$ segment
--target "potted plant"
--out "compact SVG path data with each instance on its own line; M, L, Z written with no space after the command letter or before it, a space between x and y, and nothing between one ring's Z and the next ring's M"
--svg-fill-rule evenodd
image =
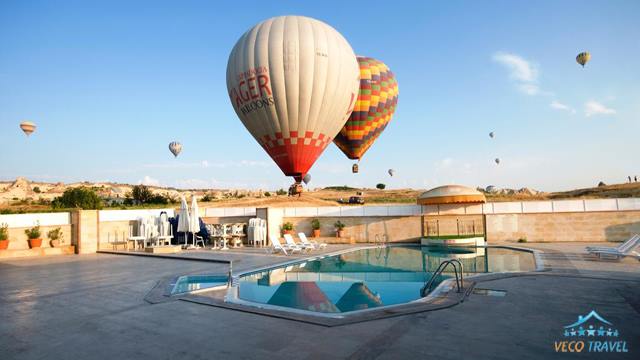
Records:
M25 232L28 238L30 248L38 248L41 246L42 240L40 237L41 236L40 225L38 224L30 229L26 229Z
M344 236L344 228L346 225L340 221L338 220L334 225L336 230L336 234L338 238L340 238Z
M313 230L313 237L316 238L320 237L320 221L317 219L313 219L311 223L311 226Z
M4 250L8 248L9 241L8 238L8 225L4 222L0 227L0 250Z
M284 234L293 234L293 228L294 228L292 223L291 222L287 222L283 224L282 229Z
M62 242L63 244L63 233L60 227L59 226L58 228L51 230L47 233L47 237L50 239L50 243L51 247L59 247Z

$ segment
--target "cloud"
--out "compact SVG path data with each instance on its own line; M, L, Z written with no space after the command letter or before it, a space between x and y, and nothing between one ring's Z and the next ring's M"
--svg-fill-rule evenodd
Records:
M493 60L508 68L510 72L510 77L514 80L522 82L537 82L538 72L537 66L526 60L520 56L514 54L501 52L498 52L493 55Z
M270 164L266 162L262 161L245 160L235 161L215 162L211 162L207 160L203 160L199 162L171 162L159 164L145 164L142 166L146 168L163 169L175 169L198 168L219 168L224 169L228 168L249 167L268 167Z
M149 176L145 176L143 179L138 181L138 185L139 184L150 186L161 186L160 181Z
M435 167L438 169L448 168L449 167L453 164L454 160L451 158L448 157L438 161L435 163Z
M569 106L554 100L550 103L550 107L557 110L570 112L571 114L575 114L576 112L577 111L573 108Z
M551 92L541 90L538 84L539 69L537 65L532 62L527 60L520 56L515 54L502 52L498 52L493 55L493 60L506 68L509 72L509 78L517 84L517 89L524 94L532 96L539 95L552 95Z
M616 114L616 109L608 108L604 105L596 101L592 101L585 102L584 107L585 115L588 117L598 115L611 115Z

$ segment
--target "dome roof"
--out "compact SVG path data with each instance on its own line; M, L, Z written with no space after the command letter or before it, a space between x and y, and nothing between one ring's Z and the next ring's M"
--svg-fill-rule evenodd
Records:
M476 190L465 186L457 185L446 185L444 186L436 187L421 194L417 200L418 204L426 205L445 204L468 203L485 203L486 201L484 194Z

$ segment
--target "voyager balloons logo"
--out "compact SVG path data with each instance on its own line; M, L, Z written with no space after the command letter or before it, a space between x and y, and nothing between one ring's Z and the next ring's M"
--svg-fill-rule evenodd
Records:
M238 74L237 79L238 83L237 87L232 88L229 95L237 109L245 116L255 110L274 105L274 101L269 83L268 68L263 66L263 67L254 68Z
M299 16L282 16L265 20L245 32L232 49L227 66L227 88L230 100L238 117L247 129L279 167L286 176L293 176L299 184L316 160L344 125L353 110L360 79L360 73L355 54L344 37L327 24L311 18Z

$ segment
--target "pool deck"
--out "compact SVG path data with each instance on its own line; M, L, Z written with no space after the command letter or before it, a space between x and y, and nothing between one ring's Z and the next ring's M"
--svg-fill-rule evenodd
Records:
M568 243L507 244L541 250L547 271L479 281L475 287L507 291L506 297L497 297L471 294L463 303L449 308L334 327L327 327L183 301L169 301L152 304L143 300L160 279L176 275L226 272L229 266L224 263L165 258L103 254L0 260L0 359L165 359L290 358L411 359L415 358L458 359L471 356L482 359L596 358L636 359L640 348L640 261L628 258L619 262L599 261L584 254L584 244ZM562 328L594 309L620 331L619 339L627 342L628 353L604 354L585 354L555 353L554 342L562 340ZM234 271L242 271L286 261L292 257L268 255L261 251L232 251L224 253L203 250L179 254L175 256L234 261ZM326 251L336 251L348 246L332 246Z

